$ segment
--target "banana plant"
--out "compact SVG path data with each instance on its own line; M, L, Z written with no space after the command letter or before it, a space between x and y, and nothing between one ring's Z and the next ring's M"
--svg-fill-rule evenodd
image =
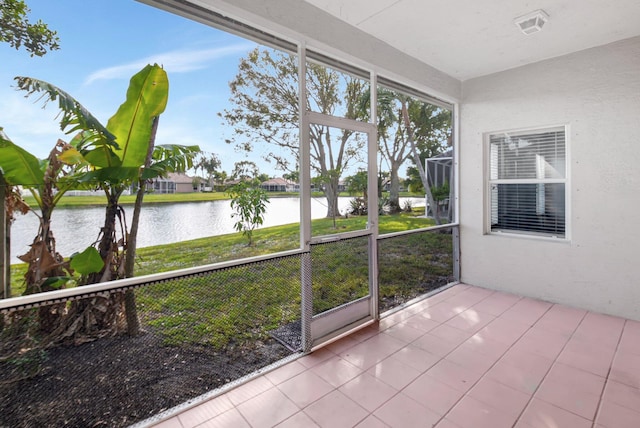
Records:
M97 253L102 262L99 269L92 262L93 271L84 270L82 285L111 280L133 275L133 269L125 273L124 260L127 252L135 253L135 231L132 236L128 233L123 209L119 204L119 197L134 183L144 189L144 181L175 171L183 171L191 167L193 158L200 150L196 145L188 147L173 145L155 147L154 142L159 116L165 109L168 97L168 79L165 71L159 65L147 65L131 78L125 101L104 126L70 95L49 83L26 77L17 77L18 87L31 95L38 93L45 103L57 100L61 113L60 127L64 132L77 134L56 155L56 159L62 159L61 170L68 165L69 173L56 175L58 188L63 185L78 188L101 188L105 193L107 201L104 224L97 241ZM74 333L64 330L73 325L75 329L82 326L73 320L73 316L95 321L93 326L85 326L87 330L110 328L116 326L115 318L121 316L121 301L108 302L115 310L87 315L86 311L92 311L97 302L78 301L70 312L69 321L56 328L61 335L68 336ZM28 174L32 168L22 171L20 165L28 160L34 168L38 160L12 146L14 153L11 163L0 160L0 166L9 178L14 174L27 174L23 180L36 187L47 181L46 174ZM139 216L142 200L141 192L134 209L134 217ZM79 259L95 261L90 252ZM132 307L126 306L131 312L135 312L135 300ZM119 240L117 225L121 225Z
M31 209L39 219L39 229L27 253L18 257L29 265L25 276L27 294L56 289L73 279L74 267L80 272L89 274L90 268L82 263L82 257L72 265L58 254L55 247L55 240L51 227L51 216L59 200L67 191L81 186L68 178L75 172L72 166L78 151L60 139L52 150L47 159L41 160L12 142L0 127L0 164L6 183L11 186L21 186L29 191L33 197L38 209ZM90 250L84 254L90 256Z
M107 199L104 222L97 248L106 266L100 272L94 273L86 280L89 284L123 277L123 273L119 271L121 265L116 261L121 258L118 252L117 225L124 212L119 204L119 197L133 184L167 174L173 171L184 171L192 166L192 159L199 150L197 146L188 147L175 145L155 147L154 140L159 115L165 110L168 98L168 80L166 72L159 65L147 65L131 78L125 100L104 127L78 102L69 95L53 85L32 78L20 77L16 78L20 89L27 91L28 95L40 93L45 102L58 100L62 112L61 129L71 128L66 132L79 131L69 143L76 151L75 166L82 166L83 172L73 176L74 182L79 185L95 186L103 190ZM125 241L127 232L121 231Z
M46 159L41 160L12 142L0 127L0 165L7 184L13 186L21 186L31 193L39 209L33 211L39 218L39 230L28 252L18 258L28 263L26 278L26 293L32 293L53 290L62 286L70 279L73 272L71 265L58 254L55 248L55 241L51 228L51 216L59 200L68 190L82 188L87 185L70 178L76 174L80 156L77 149L62 140L58 141ZM61 111L60 126L63 131L70 133L82 130L84 137L84 144L93 147L96 152L109 152L118 147L112 134L78 102L63 90L46 82L25 78L16 78L19 88L27 91L28 95L45 90L52 94L47 101L57 102ZM89 268L76 261L75 265L79 272L89 273Z

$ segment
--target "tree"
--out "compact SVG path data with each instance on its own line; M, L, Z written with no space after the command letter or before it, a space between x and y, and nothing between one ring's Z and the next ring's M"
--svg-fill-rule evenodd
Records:
M63 285L71 273L70 267L55 250L55 241L51 228L51 215L57 203L67 190L87 186L74 178L82 171L76 166L79 154L75 148L60 139L46 160L40 160L12 142L0 127L0 168L4 173L4 179L8 185L21 186L31 193L38 206L39 213L39 229L29 252L20 258L29 264L25 278L27 293L52 290ZM50 100L58 100L62 111L60 125L62 130L70 128L69 132L83 130L87 140L99 151L115 144L114 137L88 112L64 91L45 82L37 81L38 88L49 87L53 94ZM50 319L40 322L45 330L50 330L53 321L50 317L42 316ZM16 78L20 89L30 90L23 85L29 78ZM13 200L21 200L20 205L25 206L18 194L13 193Z
M176 171L183 171L191 167L193 156L199 151L199 147L167 146L155 146L155 135L160 115L165 109L168 97L168 81L166 73L161 67L149 65L132 77L125 101L107 123L107 127L116 137L119 147L114 152L117 160L113 166L92 170L100 180L100 187L105 193L107 200L104 225L101 229L98 250L105 264L103 269L88 276L86 283L95 283L134 276L137 230L146 181ZM137 182L138 189L130 234L127 230L124 211L119 204L119 199L123 192ZM135 309L132 290L125 295L128 332L131 336L138 333L137 316L130 315ZM102 321L102 328L116 328L113 318L118 315L114 313ZM79 308L79 312L93 309L91 305ZM113 307L120 304L112 298ZM117 225L121 226L119 239Z
M165 71L157 65L148 65L131 78L126 100L104 127L78 102L68 94L53 85L32 78L17 78L19 88L27 91L29 95L42 91L45 102L58 99L62 113L61 130L71 126L70 132L79 131L71 141L70 154L66 160L81 171L67 180L72 183L97 186L103 190L107 198L104 223L96 246L103 266L90 272L84 272L82 284L87 284L132 276L136 246L137 224L141 207L145 181L173 171L181 171L191 167L193 157L200 148L171 145L155 147L154 142L159 116L165 108L168 95L168 81ZM124 297L117 293L108 298L100 297L80 300L72 304L65 322L56 329L60 335L67 337L79 331L118 329L118 319L122 317L124 300L128 310L127 321L135 308L132 291ZM139 188L136 201L131 232L127 230L124 211L118 202L121 194L135 182ZM121 239L117 235L117 225L120 225ZM97 300L107 300L98 305ZM131 322L128 331L132 333Z
M23 46L28 53L32 56L42 56L46 54L48 50L55 50L59 49L59 39L56 32L49 29L47 25L40 20L34 24L30 23L27 16L31 12L24 0L2 0L0 3L0 42L6 42L12 47L18 49Z
M0 298L7 298L11 297L11 268L10 259L11 237L11 226L15 218L15 213L20 213L24 215L29 212L29 206L24 203L17 187L9 185L5 179L0 166L0 205L4 202L4 206L0 206L0 286L3 290L0 294ZM0 139L0 145L5 145L2 141L6 136L0 126L0 135L4 135ZM0 331L2 327L2 317L0 317ZM3 148L0 148L1 153Z
M255 49L239 62L239 70L234 80L230 82L232 108L219 114L234 128L234 138L227 141L250 153L255 144L269 144L274 150L265 155L266 160L275 163L277 169L290 172L296 171L299 152L298 103L298 74L296 57L281 52ZM327 199L327 217L338 216L338 184L342 172L348 169L352 161L358 159L365 144L362 140L353 137L353 132L341 129L337 135L327 127L312 124L310 135L311 151L311 167L321 179L324 193ZM351 77L314 63L308 63L306 69L307 91L307 109L330 115L338 114L349 119L360 119L364 117L358 105L367 83L359 79Z
M435 204L433 211L439 211L440 202L445 200L450 197L450 186L447 180L443 185L439 186L431 186L431 193L433 197ZM434 218L437 215L439 218L439 212L436 214L434 214Z
M299 183L299 171L297 167L296 168L296 169L290 172L285 172L282 176L282 178L292 183Z
M3 158L0 165L7 173L6 180L14 185L23 185L32 195L38 207L39 213L33 211L39 219L39 230L27 253L18 257L29 265L26 274L26 294L53 290L61 287L66 281L66 277L72 275L72 271L69 265L55 249L55 240L51 227L51 217L56 206L62 196L70 189L79 187L69 177L74 171L67 167L68 160L75 156L75 149L60 139L45 161L41 161L12 143L2 131L0 138L3 144L0 153ZM17 161L26 162L21 167L16 168L11 163ZM63 281L51 281L52 277ZM24 174L17 172L19 168L23 170Z
M377 95L377 109L378 143L380 154L388 163L389 171L389 204L392 211L397 211L401 209L399 202L400 181L399 174L400 169L407 159L414 158L414 149L421 156L435 152L440 153L442 135L450 129L450 112L438 107L385 88L379 88ZM361 103L364 112L368 111L370 100L369 93L363 95ZM405 122L403 114L406 111L410 120Z
M254 245L253 238L253 230L264 222L264 215L266 211L266 206L269 200L267 194L260 186L257 180L242 181L233 187L229 192L231 198L231 206L235 211L232 217L237 217L238 219L234 226L236 230L248 238L248 246Z
M32 56L42 56L47 53L47 49L52 50L59 49L57 33L49 29L47 25L40 21L35 24L30 23L27 16L30 12L24 0L1 0L0 5L0 42L5 42L17 49L24 45L26 51ZM22 201L14 188L6 183L0 171L0 186L3 186L0 193L1 203L3 202L4 220L0 228L2 240L0 244L3 249L0 253L3 259L1 264L4 271L0 276L0 285L3 289L3 297L9 297L11 272L10 265L10 236L11 224L14 220L13 209L17 201Z
M430 146L423 144L429 142L433 143L433 125L433 107L425 103L417 104L402 103L401 115L406 131L411 150L412 157L427 197L427 203L429 207L432 207L436 224L440 224L441 222L435 200L431 191L431 188L423 166L424 159L421 159L421 155L426 155L425 150ZM422 140L423 145L419 145ZM418 139L414 138L417 134ZM410 115L410 106L412 111ZM447 117L450 119L450 113ZM444 130L446 132L450 127ZM440 132L443 129L439 128ZM436 146L441 146L441 143Z
M399 211L399 192L400 188L399 171L400 167L410 155L408 148L408 141L405 137L398 113L400 109L399 104L401 97L396 92L382 88L378 88L377 95L377 121L378 149L381 156L381 164L383 159L387 161L389 169L388 178L381 174L379 178L379 186L378 191L380 196L384 180L388 180L390 193L389 198L390 210L394 212ZM362 95L360 107L365 115L370 111L370 90ZM381 166L378 171L383 171Z
M26 294L30 294L62 288L73 279L74 271L84 275L101 268L101 261L95 250L89 249L82 252L78 257L66 260L56 251L54 234L51 228L51 217L56 206L62 196L70 189L82 187L71 178L77 171L72 166L78 152L70 145L59 139L46 160L40 160L13 143L0 127L0 167L4 172L4 181L13 186L21 185L31 193L38 207L38 213L27 206L17 194L13 194L15 205L24 213L31 209L39 219L39 228L28 252L18 257L28 264L25 276ZM38 309L40 330L50 335L59 325L65 303L45 306Z
M227 181L228 175L226 171L216 171L213 177L217 186L224 186L226 179Z
M239 161L234 164L234 168L232 174L233 179L244 181L254 179L259 176L259 169L255 163L251 161Z
M221 162L219 158L216 154L212 153L207 153L201 152L198 156L194 164L195 170L200 169L203 174L206 172L207 176L206 180L207 186L212 186L212 179L214 178L217 171L221 167Z
M363 198L367 200L368 194L368 175L367 171L360 170L355 174L346 178L345 182L347 190L351 195L362 194Z

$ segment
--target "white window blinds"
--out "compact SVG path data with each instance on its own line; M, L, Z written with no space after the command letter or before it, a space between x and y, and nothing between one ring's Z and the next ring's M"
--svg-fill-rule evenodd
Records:
M564 127L541 130L493 134L489 136L489 191L490 231L495 232L514 232L559 237L565 237L566 218L565 207L566 163L566 144Z

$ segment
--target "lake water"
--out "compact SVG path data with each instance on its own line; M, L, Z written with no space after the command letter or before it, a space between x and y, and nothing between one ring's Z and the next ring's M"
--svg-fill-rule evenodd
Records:
M138 234L138 247L144 247L165 244L235 232L233 226L236 220L231 217L233 211L228 200L217 201L145 205L142 210ZM77 251L81 251L98 239L98 234L104 221L104 207L84 207L80 208L60 208L53 211L52 228L56 241L56 248L61 255L67 257ZM11 229L11 263L19 263L17 256L26 253L37 231L38 219L32 212L24 216L19 214ZM267 210L262 227L267 227L299 222L299 198L272 198L267 205ZM312 198L312 218L323 218L326 214L326 198ZM404 200L410 200L413 206L424 206L424 198L401 198L401 206ZM341 212L345 211L351 198L339 198L339 207ZM133 206L125 206L127 222L131 221Z

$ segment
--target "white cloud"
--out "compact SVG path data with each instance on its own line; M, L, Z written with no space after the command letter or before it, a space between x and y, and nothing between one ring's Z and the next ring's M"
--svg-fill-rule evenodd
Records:
M205 68L213 61L229 55L245 52L252 48L255 45L248 43L241 43L228 46L210 49L198 50L180 50L168 52L150 56L131 63L105 68L97 71L89 75L83 84L87 85L98 80L125 79L129 79L133 73L137 72L147 64L151 64L156 63L160 65L169 73L182 73Z
M70 139L59 128L59 122L56 118L57 112L57 103L52 103L46 110L42 110L42 102L33 102L38 98L25 99L22 93L12 92L0 98L0 109L3 113L1 125L8 137L16 144L40 158L46 157L59 138Z

